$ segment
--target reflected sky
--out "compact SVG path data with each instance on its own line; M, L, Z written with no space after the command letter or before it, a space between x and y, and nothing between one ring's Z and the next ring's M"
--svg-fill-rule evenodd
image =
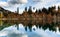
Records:
M15 28L15 25L8 27L7 27L0 31L0 37L5 37L3 36L8 37L60 37L60 31L59 33L58 29L57 27L57 32L49 31L47 28L45 31L41 28L42 29L37 29L37 27L35 31L32 30L32 32L28 31L25 31L25 30L22 24L19 24L19 29L18 31L16 26ZM33 26L33 28L34 28L34 27Z
M15 21L11 20L13 21L1 21L2 26L1 24L0 27L0 37L60 37L60 23L50 22L52 23L47 22L49 23L44 22L46 23L36 20L38 21L31 21L33 20L27 21Z

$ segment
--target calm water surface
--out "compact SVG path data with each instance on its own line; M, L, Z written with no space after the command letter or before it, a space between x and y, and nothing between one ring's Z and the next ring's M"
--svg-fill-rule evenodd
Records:
M15 22L15 23L10 22L8 23L7 21L5 22L0 23L4 25L0 26L0 37L60 37L60 27L59 23L52 23L48 24L50 23L42 24L41 24L37 22L36 23L32 22L31 21L26 23L26 20L25 22L21 22L21 24L19 24Z

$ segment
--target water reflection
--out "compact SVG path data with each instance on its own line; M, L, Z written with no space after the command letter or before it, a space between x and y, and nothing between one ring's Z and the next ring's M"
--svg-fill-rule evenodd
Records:
M25 29L27 32L29 28L29 31L35 30L33 31L37 30L35 28L31 28L35 25L37 29L41 29L41 28L45 31L47 29L49 29L51 31L55 31L56 33L57 29L56 31L56 27L58 27L60 32L60 23L56 22L47 22L49 23L37 20L32 21L32 20L19 21L17 21L9 20L10 21L7 20L3 21L0 21L1 23L0 24L3 24L1 25L0 26L0 30L1 30L7 27L14 25L18 28L16 29L19 30L19 24L22 24L25 28Z

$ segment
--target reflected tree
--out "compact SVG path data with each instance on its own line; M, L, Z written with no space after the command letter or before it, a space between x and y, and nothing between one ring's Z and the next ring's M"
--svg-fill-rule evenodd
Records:
M25 26L25 31L27 31L27 26Z
M28 25L29 30L32 31L32 24L30 22Z

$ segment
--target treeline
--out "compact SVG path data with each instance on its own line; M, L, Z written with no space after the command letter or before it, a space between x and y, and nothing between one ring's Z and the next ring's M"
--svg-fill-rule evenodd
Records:
M58 6L57 10L56 10L56 6L49 7L48 9L43 7L42 9L36 9L35 13L41 14L40 13L50 14L51 13L51 15L57 14L56 15L60 13L60 7ZM25 11L28 12L29 14L32 14L34 9L35 9L35 7L34 8L32 8L32 6L29 7L29 9L27 9L27 7L25 7ZM33 9L33 10L32 10Z

